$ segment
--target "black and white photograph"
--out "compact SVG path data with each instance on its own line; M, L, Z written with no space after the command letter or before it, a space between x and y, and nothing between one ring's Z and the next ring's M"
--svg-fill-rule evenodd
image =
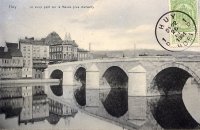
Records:
M125 1L117 0L0 0L0 129L57 130L153 130L176 129L200 129L200 0L129 0Z

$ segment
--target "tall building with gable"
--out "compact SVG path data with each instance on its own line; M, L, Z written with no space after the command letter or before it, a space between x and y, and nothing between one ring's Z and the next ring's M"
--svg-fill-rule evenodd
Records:
M23 62L24 66L22 70L22 77L28 78L26 77L33 78L42 78L43 76L44 69L47 68L48 63L49 59L49 45L46 44L44 38L42 39L36 40L38 39L34 39L34 37L30 38L25 37L25 39L21 39L19 40L20 48L21 51L24 59Z

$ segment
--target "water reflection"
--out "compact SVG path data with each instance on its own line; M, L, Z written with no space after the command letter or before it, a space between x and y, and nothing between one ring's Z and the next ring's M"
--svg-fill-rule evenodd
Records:
M77 102L80 106L85 106L86 104L86 69L82 67L81 67L79 68L78 68L75 74L75 76L76 84L78 84L76 89L75 87L74 96Z
M102 96L101 99L102 103L104 107L108 113L115 117L119 117L123 115L127 112L128 108L128 94L127 89L121 88L111 88L111 90L110 90L108 95L104 94L105 93L101 93L101 95L106 95L106 97Z
M80 106L85 106L86 104L86 91L85 84L84 82L81 86L81 87L76 88L74 92L74 96L77 102Z
M61 84L59 85L51 85L50 87L53 93L57 96L62 96L63 94L63 89Z
M186 129L197 128L199 125L192 117L187 110L183 102L181 93L177 95L165 96L163 96L151 99L150 104L150 109L155 119L159 124L162 127L166 129Z
M71 105L73 104L68 104L61 101L62 96L57 99L48 93L52 93L50 86L35 85L31 86L11 87L0 87L0 114L5 114L6 121L17 117L16 123L17 122L19 127L10 127L13 128L30 128L34 125L34 128L51 128L92 129L96 128L103 129L120 129L124 128L129 129L185 129L199 128L200 112L199 113L200 104L198 104L200 100L200 93L199 88L190 84L184 87L182 94L164 96L148 97L128 97L127 88L108 88L92 90L91 91L87 90L87 94L97 97L99 96L99 102L97 106L86 106L82 108ZM85 84L81 84L81 87L74 89L74 94L78 90L84 92L86 88ZM63 95L66 94L67 89L72 89L71 86L65 86L63 90ZM7 128L4 123L2 125L3 120L0 120L0 128ZM69 118L70 117L74 118L68 124ZM45 91L47 87L51 91ZM83 97L79 97L80 99L85 100ZM77 103L77 99L72 101ZM80 89L84 86L84 90ZM76 113L78 109L80 113ZM37 124L42 122L42 125ZM70 99L74 99L69 97Z
M60 119L61 118L74 117L74 116L77 112L77 110L73 108L68 104L64 104L64 103L57 100L56 101L50 97L45 93L45 87L43 86L23 86L21 87L8 87L0 88L1 89L0 94L1 95L0 102L0 114L5 114L5 118L8 119L14 117L18 117L18 125L31 123L38 122L46 120L51 124L57 124Z

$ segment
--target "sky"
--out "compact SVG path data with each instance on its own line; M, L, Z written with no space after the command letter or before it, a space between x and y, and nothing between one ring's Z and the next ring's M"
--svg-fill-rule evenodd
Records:
M168 0L128 0L124 1L120 0L1 0L0 7L0 45L4 46L5 41L12 42L18 42L19 38L30 37L34 37L38 39L45 37L50 33L54 31L58 33L63 40L66 33L70 33L72 39L76 41L80 48L89 49L89 43L91 43L91 50L111 50L134 49L134 44L137 49L163 49L156 40L154 30L155 30L155 26L160 16L169 11L169 7ZM93 8L85 8L73 9L74 4L76 6L88 6ZM44 8L44 6L55 6L58 8ZM16 6L17 9L9 8L9 5ZM70 6L73 8L62 8L62 6ZM43 8L33 8L36 6L40 6ZM61 9L57 7L61 5Z

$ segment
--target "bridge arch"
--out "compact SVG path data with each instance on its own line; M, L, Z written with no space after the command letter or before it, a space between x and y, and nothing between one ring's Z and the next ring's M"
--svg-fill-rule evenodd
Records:
M173 77L177 79L175 80L171 79L171 85L175 85L178 81L179 80L183 81L181 82L180 83L180 89L179 93L181 92L183 88L185 83L189 77L193 77L196 82L199 83L200 79L196 73L188 67L182 64L173 62L175 63L171 63L165 64L159 67L155 70L153 72L150 77L150 84L147 89L147 91L148 95L157 94L165 95L170 88L166 89L167 90L162 91L162 89L158 88L160 86L156 86L158 82L158 80L160 81L162 80L163 82L164 80L163 85L169 85L167 83L167 82L170 83L168 80ZM166 79L166 76L168 76L168 79ZM157 90L159 90L159 94L158 92ZM158 84L161 85L162 85L162 84ZM165 80L164 78L165 76ZM164 83L165 81L165 84Z
M74 70L73 71L74 75L75 75L77 71L81 68L85 68L83 69L87 70L87 66L83 64L79 64L76 66L74 66Z
M85 106L86 104L86 68L84 66L80 65L76 67L74 75L75 85L75 87L74 96L77 102L80 106Z
M50 86L51 90L52 91L54 95L58 96L62 96L63 94L63 88L62 84L63 76L63 71L59 69L56 69L51 73L50 78L55 79L60 79L61 81L59 85L52 85Z
M112 66L108 68L107 69L104 73L102 77L102 78L105 83L104 85L108 85L105 87L108 88L109 94L107 91L107 94L102 94L106 96L101 99L101 100L104 107L109 114L115 117L120 117L124 115L127 112L128 108L128 76L125 71L121 68L117 66Z
M150 88L148 88L148 92L153 91L157 89L161 95L165 95L163 96L157 97L157 100L154 100L154 102L150 104L150 106L151 112L154 118L160 126L161 126L165 129L187 129L196 128L199 126L199 122L196 121L192 116L186 107L183 100L182 95L182 91L188 78L193 77L196 81L197 84L199 80L199 78L191 68L179 63L169 63L171 64L167 64L163 65L156 70L153 76L151 81Z

